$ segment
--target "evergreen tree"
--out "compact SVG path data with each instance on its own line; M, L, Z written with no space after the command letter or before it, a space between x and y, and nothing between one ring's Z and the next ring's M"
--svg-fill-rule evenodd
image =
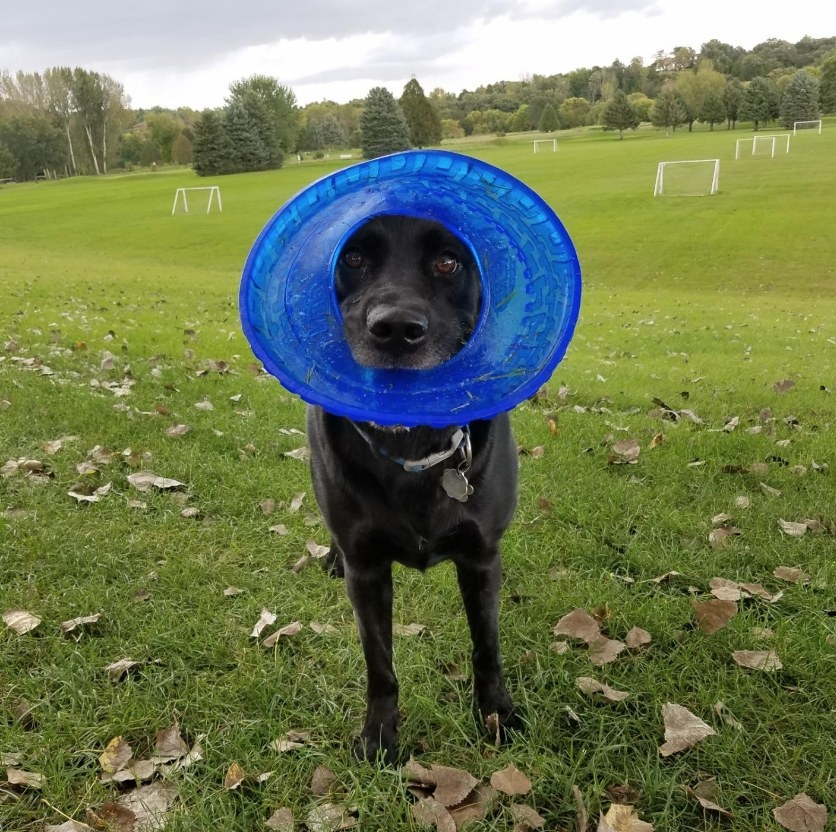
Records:
M193 167L198 176L218 175L230 172L231 166L231 149L229 139L225 132L221 119L218 113L212 110L205 110L194 124Z
M672 86L665 86L660 92L650 112L651 123L655 126L675 131L678 125L685 123L687 116L685 108Z
M391 92L382 87L375 87L370 90L364 101L364 107L360 122L361 138L361 146L364 158L372 158L409 149L411 147L408 124L400 107Z
M736 79L732 79L727 84L723 93L723 101L726 109L727 129L734 129L738 118L739 109L743 94L743 85Z
M258 127L247 108L242 103L233 102L227 108L224 114L222 125L230 143L229 172L244 172L266 170L270 162L270 149L260 136Z
M806 121L818 119L820 115L819 90L819 82L802 69L792 77L783 94L780 107L780 118L785 128L792 129L794 121Z
M537 129L541 132L549 133L559 129L561 125L559 117L555 109L551 104L547 104L543 109L538 122Z
M409 135L412 146L420 148L440 144L442 135L440 118L434 106L426 97L422 88L416 79L412 78L405 86L399 102L404 115L409 126Z
M777 95L773 85L765 77L757 76L750 81L748 85L744 88L738 111L738 117L742 120L752 121L754 131L758 131L759 127L767 123L778 116Z
M721 122L726 119L727 115L726 105L722 94L714 92L707 95L703 101L698 117L703 123L708 123L712 132L715 124Z
M637 129L640 122L639 114L630 102L623 90L617 90L611 100L607 102L601 113L601 124L605 130L619 130L619 140L623 140L624 129Z
M281 167L285 153L296 149L299 131L299 115L295 95L291 89L279 83L277 79L264 75L254 75L230 84L230 95L227 99L227 105L240 104L246 109L253 128L269 152L268 167L272 169Z

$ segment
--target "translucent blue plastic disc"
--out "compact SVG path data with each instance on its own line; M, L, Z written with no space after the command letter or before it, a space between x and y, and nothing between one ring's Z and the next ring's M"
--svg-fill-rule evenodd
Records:
M278 210L255 241L244 267L239 298L243 329L255 354L286 389L334 414L384 425L458 425L506 412L536 392L564 356L578 318L581 290L580 266L571 239L554 211L531 189L508 173L474 158L443 150L405 152L364 162L332 173L308 186ZM348 236L368 219L381 214L410 215L440 222L468 243L480 264L484 305L479 323L469 342L450 360L426 370L387 370L364 368L354 360L344 337L333 282L334 262Z

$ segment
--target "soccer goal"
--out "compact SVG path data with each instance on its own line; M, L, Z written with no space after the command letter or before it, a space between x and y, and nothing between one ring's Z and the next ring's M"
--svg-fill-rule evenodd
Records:
M551 144L552 148L552 152L558 152L558 143L557 139L545 140L533 140L533 152L536 154L543 151L538 150L538 146L543 144L547 145Z
M718 193L720 159L714 159L658 162L654 196L693 196L712 195Z
M206 214L210 213L213 203L216 199L218 211L222 213L222 207L221 196L219 186L201 186L197 187L177 188L172 209L172 216L176 213L179 202L182 202L184 213L189 213L189 206L187 192L196 191L208 192L208 199L206 207Z
M798 121L793 122L793 135L796 135L799 130L816 130L819 135L822 133L822 122L821 118L816 120Z

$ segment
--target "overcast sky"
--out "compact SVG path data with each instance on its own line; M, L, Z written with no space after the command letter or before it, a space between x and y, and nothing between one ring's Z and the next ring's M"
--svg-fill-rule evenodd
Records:
M530 74L550 74L641 57L647 65L657 51L682 46L698 47L712 38L748 49L771 37L795 42L804 36L829 37L836 35L836 4L831 0L559 0L286 0L148 0L133 5L111 0L4 0L0 18L0 70L41 71L49 66L72 65L104 72L122 83L133 107L220 107L231 82L256 73L271 75L293 89L300 104L326 99L342 102L364 97L370 88L383 85L399 96L406 82L414 75L427 93L437 86L454 93L500 80L518 80Z

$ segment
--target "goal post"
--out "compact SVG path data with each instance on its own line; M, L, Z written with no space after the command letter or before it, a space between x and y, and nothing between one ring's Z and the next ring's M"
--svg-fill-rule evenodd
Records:
M785 153L790 153L790 145L791 133L784 133L782 134L765 134L760 136L756 136L754 140L761 139L765 139L769 138L774 139L777 145L781 144L781 139L785 140ZM753 153L755 148L753 147Z
M540 140L533 140L533 152L536 154L541 151L538 150L538 145L545 144L552 144L552 152L558 152L558 143L557 139L542 139Z
M208 192L208 199L206 207L206 214L210 213L214 202L217 202L218 211L222 212L222 207L221 196L219 186L197 186L195 187L181 187L176 189L172 211L172 216L176 213L179 202L182 202L184 213L189 213L189 208L187 192L198 191Z
M767 146L770 157L774 159L776 147L776 140L774 136L761 135L753 137L752 155L759 155L759 151L763 145L759 143L761 142Z
M703 159L701 160L690 160L668 161L658 163L654 192L654 196L700 196L717 194L719 187L719 175L720 159Z
M798 130L816 130L817 134L821 136L822 130L822 119L817 119L815 120L797 121L793 122L793 135L797 135Z

